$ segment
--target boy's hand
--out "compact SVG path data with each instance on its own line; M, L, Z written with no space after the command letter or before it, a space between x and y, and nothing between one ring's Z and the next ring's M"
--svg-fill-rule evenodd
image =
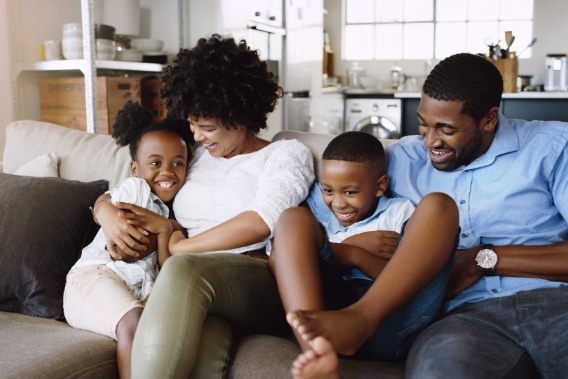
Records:
M346 238L343 243L357 246L377 256L387 259L391 258L396 248L399 237L399 233L392 231L372 231L368 232L365 232Z
M446 294L446 298L451 298L468 288L482 277L482 270L478 268L475 262L475 257L481 247L473 247L473 248L456 251L454 264L451 272Z

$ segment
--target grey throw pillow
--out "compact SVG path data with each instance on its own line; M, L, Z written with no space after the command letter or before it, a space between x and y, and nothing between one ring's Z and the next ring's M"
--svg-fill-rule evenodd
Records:
M82 248L91 241L98 228L93 221L89 207L93 205L96 199L108 189L108 182L104 180L88 183L55 178L39 178L6 174L0 173L0 311L12 311L45 318L63 320L62 296L67 272L80 256Z

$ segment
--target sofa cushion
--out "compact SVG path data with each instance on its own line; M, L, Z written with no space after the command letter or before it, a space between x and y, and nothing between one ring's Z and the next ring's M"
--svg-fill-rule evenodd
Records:
M228 376L229 379L245 378L250 379L262 379L266 378L277 379L287 379L291 378L290 369L293 361L301 352L300 347L294 340L275 336L258 334L245 337L236 341L233 348ZM402 363L357 360L341 358L338 369L340 378L367 378L404 379L404 364Z
M44 122L25 120L9 123L6 130L6 142L3 160L3 169L5 173L14 173L20 167L45 153L55 153L59 159L59 177L66 179L87 182L103 179L108 180L110 189L130 175L130 159L128 148L118 146L110 135L99 135L85 132Z
M89 207L93 205L97 197L107 190L109 184L105 181L85 183L57 178L38 178L0 173L0 310L18 312L30 315L63 320L62 298L66 274L80 255L82 247L92 240L98 227L94 224Z
M118 377L116 359L116 342L110 338L93 333L73 328L62 322L38 318L16 313L0 312L0 378L5 379L18 379L27 378L42 379L65 378L85 379L96 378L113 379Z

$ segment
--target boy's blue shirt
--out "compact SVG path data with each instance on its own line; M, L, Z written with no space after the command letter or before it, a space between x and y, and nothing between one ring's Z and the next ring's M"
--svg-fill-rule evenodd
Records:
M318 181L314 185L306 201L312 212L325 229L331 242L340 242L349 236L368 231L385 230L390 230L401 233L403 226L413 212L415 208L410 201L399 198L395 199L384 196L380 197L376 208L372 215L347 227L342 225L333 214L330 209L323 201L321 185ZM345 278L352 279L356 278L373 280L359 270L353 268Z

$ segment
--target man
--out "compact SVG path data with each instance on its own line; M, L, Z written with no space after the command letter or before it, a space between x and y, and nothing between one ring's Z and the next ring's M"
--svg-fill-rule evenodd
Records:
M485 57L469 54L457 54L447 58L436 66L425 81L417 114L421 136L406 137L387 148L392 193L396 197L406 197L416 203L430 192L444 192L455 200L459 208L461 233L449 287L444 317L426 329L414 343L407 361L406 374L408 378L500 378L531 374L530 370L535 368L543 378L561 378L568 374L568 218L568 123L509 120L499 113L503 82L498 70Z

